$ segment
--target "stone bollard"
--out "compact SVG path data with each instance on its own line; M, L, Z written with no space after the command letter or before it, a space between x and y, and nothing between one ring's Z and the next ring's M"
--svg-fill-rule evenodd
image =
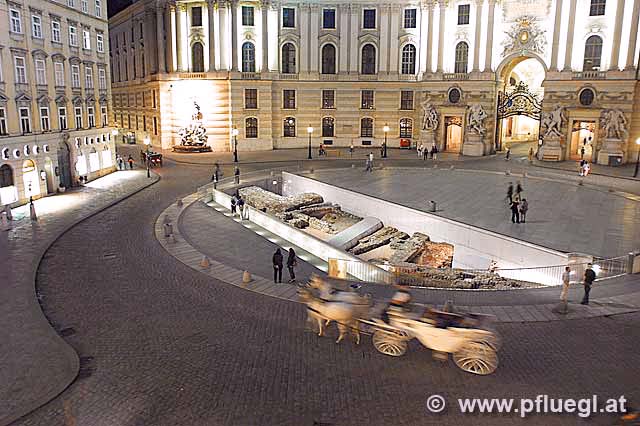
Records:
M13 220L12 211L11 207L8 203L5 207L5 211L8 222L9 221Z
M437 208L436 202L432 200L429 203L429 211L432 212L436 212Z
M178 199L176 205L177 203L177 206L181 208L182 206L183 208L183 201L182 199Z
M163 226L164 230L164 237L167 238L171 237L173 234L172 224L169 222L166 223L165 222Z
M242 278L242 282L246 284L252 281L252 277L250 272L245 270L243 273Z
M205 268L211 267L210 266L210 261L206 255L204 255L200 263L200 267Z
M506 170L505 173L506 176L510 176L511 174L510 170Z

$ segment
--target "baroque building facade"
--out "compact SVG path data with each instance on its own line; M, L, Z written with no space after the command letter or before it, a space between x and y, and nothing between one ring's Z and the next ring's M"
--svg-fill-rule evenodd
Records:
M33 3L21 0L0 1L0 142L0 206L22 204L29 200L58 192L82 182L86 182L115 170L115 146L109 125L111 91L108 64L108 26L105 0L39 0Z
M469 155L485 155L520 142L539 146L539 158L552 161L581 158L614 165L635 159L640 135L640 88L638 77L640 0L468 0L364 2L188 1L169 2L140 0L110 19L111 68L115 117L118 126L135 138L151 137L152 143L165 149L181 143L180 129L189 126L195 104L200 109L209 144L215 152L232 150L236 132L238 150L265 150L307 146L310 131L313 145L378 146L387 138L389 147L436 143L441 150Z

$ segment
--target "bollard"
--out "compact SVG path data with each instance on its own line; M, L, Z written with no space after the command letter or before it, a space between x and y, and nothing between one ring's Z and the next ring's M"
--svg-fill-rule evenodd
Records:
M246 284L252 281L252 277L250 273L250 272L245 270L243 273L242 278L242 282Z
M169 222L168 222L163 225L164 231L164 237L167 238L171 237L173 233L172 224Z
M206 268L210 267L210 261L206 255L204 255L200 263L200 265L202 268Z
M33 202L30 202L30 215L31 221L37 221L38 219L36 213L35 206Z
M8 222L9 221L13 220L12 211L11 207L8 203L5 207L5 211Z
M176 204L177 204L178 207L182 207L183 205L183 201L182 199L178 199Z
M430 206L429 209L430 212L436 212L437 209L436 202L432 200L429 203Z

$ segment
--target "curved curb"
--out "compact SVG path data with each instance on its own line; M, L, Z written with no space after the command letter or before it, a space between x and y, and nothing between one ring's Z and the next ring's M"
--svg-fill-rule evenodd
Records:
M20 410L15 410L3 416L0 420L0 426L6 426L30 413L51 401L62 393L74 382L78 375L79 369L79 358L75 349L62 337L58 333L45 315L36 293L36 277L44 256L51 247L66 233L72 228L88 219L125 200L160 181L161 177L153 172L154 178L145 185L123 196L116 198L95 210L90 212L74 221L66 225L38 251L34 257L35 268L33 269L30 281L33 283L33 300L36 304L29 304L29 308L32 309L37 305L37 312L41 317L48 325L47 333L52 332L52 337L60 343L60 349L65 352L62 356L66 357L70 365L70 369L73 373L68 379L59 384L55 383L55 388L44 395L39 396L36 401L31 407Z

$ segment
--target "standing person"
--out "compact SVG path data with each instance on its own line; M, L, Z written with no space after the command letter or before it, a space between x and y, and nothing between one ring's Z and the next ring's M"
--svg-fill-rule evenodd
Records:
M231 211L232 217L235 217L236 213L237 200L235 195L234 194L231 198Z
M128 162L130 169L134 169L133 168L134 161L131 155L129 155L128 158L127 162Z
M296 277L295 276L295 271L294 269L297 265L297 257L295 252L293 248L290 248L288 254L287 262L287 266L290 277L289 283L290 282L291 283L295 282Z
M212 180L217 183L219 181L220 175L220 166L218 162L216 161L214 165L214 171L212 176Z
M520 206L520 220L522 223L526 223L526 217L528 209L528 204L527 200L523 198L521 203Z
M118 170L123 170L124 168L124 161L120 155L118 154L117 158Z
M583 158L579 163L579 176L584 176L584 166L586 162Z
M580 152L581 154L581 159L584 159L585 152L585 148L584 144L581 148ZM585 142L586 144L586 140L585 138Z
M238 196L238 200L237 203L240 216L240 219L243 220L244 218L244 210L245 204L244 199L240 196Z
M585 305L589 305L589 295L592 285L596 278L596 273L593 271L591 263L588 263L587 268L584 274L584 295L581 304Z
M431 151L431 158L435 161L437 160L437 156L438 150L437 146L434 141L432 144Z
M510 159L510 147L507 147L505 153L505 158L504 156L505 161L509 161Z
M569 266L566 266L564 271L562 275L562 288L560 298L563 303L566 304L568 300L568 292L570 280L571 271Z
M274 283L281 283L282 281L283 258L283 255L278 247L272 257L272 261L274 272Z
M534 154L534 150L531 146L528 155L528 160L531 165L533 162Z
M425 162L430 154L430 153L429 149L425 146L422 150L422 158Z
M234 178L235 184L239 184L240 182L240 170L238 166L236 166L234 172Z
M511 216L512 223L520 223L519 216L519 205L518 201L514 199L514 200L511 201L510 208L512 213Z
M590 172L590 166L589 162L585 160L585 162L583 168L583 176L587 177Z
M374 155L373 152L370 152L368 156L369 162L369 172L372 172L373 170Z
M512 182L509 182L509 184L507 192L507 198L510 204L513 200L513 194L514 190Z
M418 159L422 158L423 157L424 145L421 143L417 148L417 153Z
M519 199L521 198L521 193L523 192L523 188L520 182L521 181L517 181L516 188L515 192Z
M354 146L352 142L349 148L350 157L352 158L353 156L354 150Z

